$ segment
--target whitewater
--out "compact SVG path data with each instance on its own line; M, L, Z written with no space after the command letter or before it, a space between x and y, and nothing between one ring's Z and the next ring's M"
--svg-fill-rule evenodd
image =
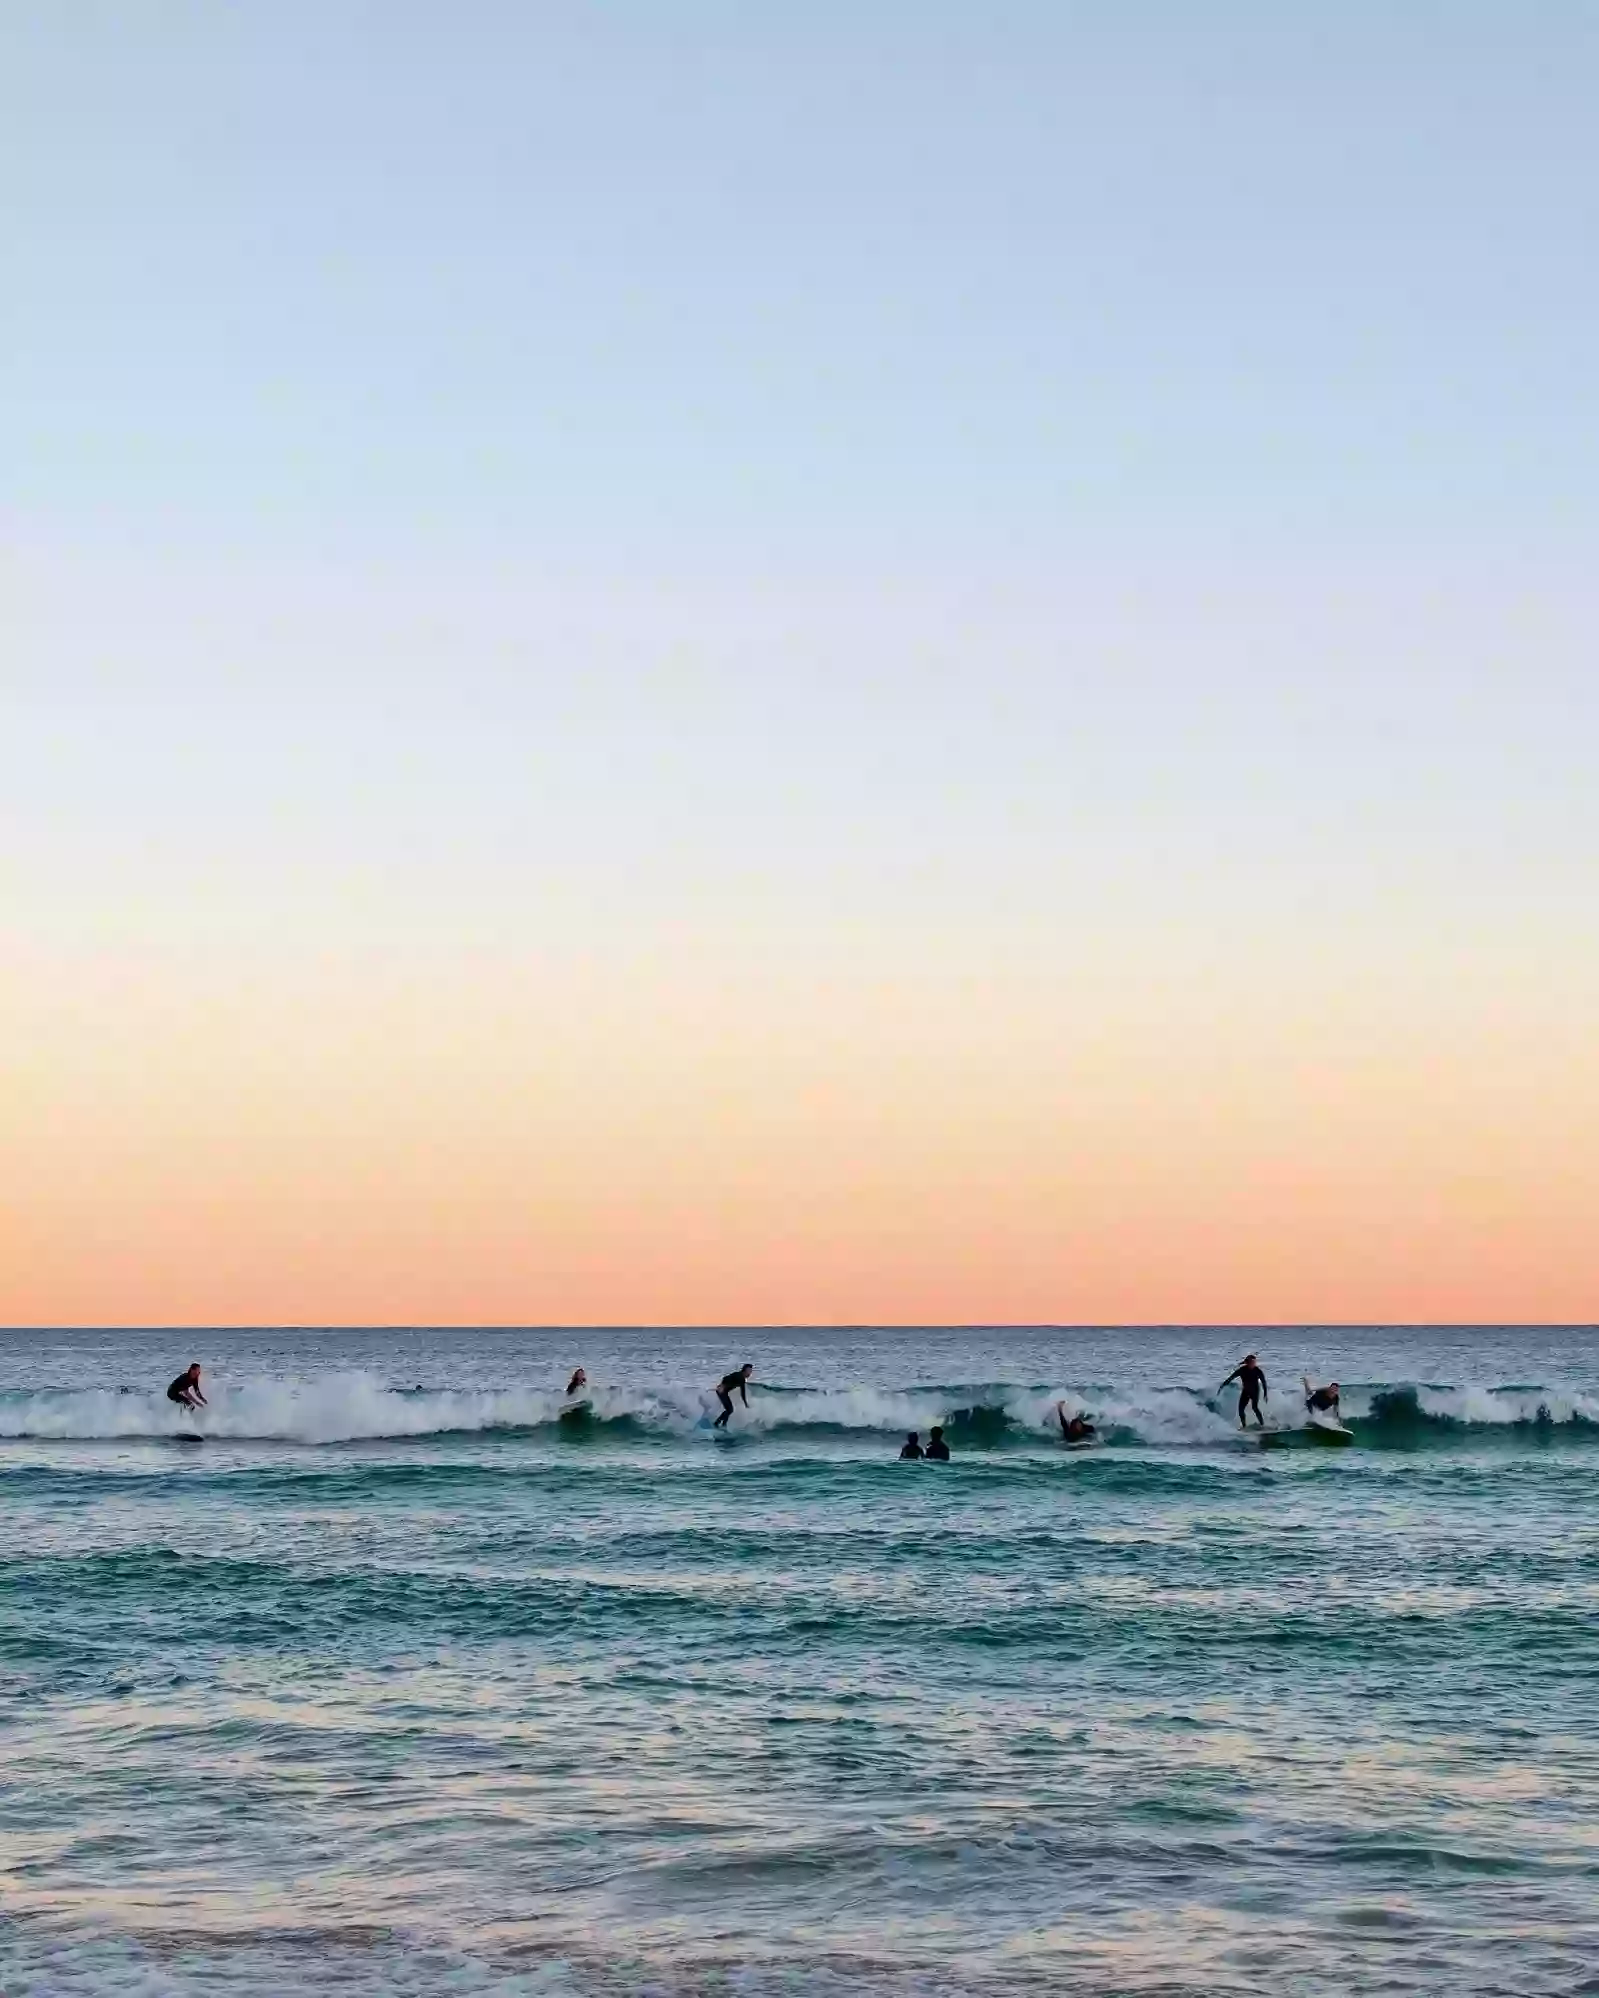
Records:
M469 1330L403 1328L0 1333L0 1991L70 1994L481 1993L1075 1992L1140 1994L1562 1993L1599 1988L1599 1809L1599 1337L1590 1328L956 1328ZM1216 1384L1252 1348L1268 1369L1275 1437L1301 1434L1301 1375L1340 1380L1350 1448L1261 1448ZM749 1359L750 1405L717 1436L712 1382ZM210 1406L190 1418L164 1399L166 1381L197 1358ZM951 1464L900 1464L902 1436L942 1424ZM1057 1404L1100 1425L1093 1450L1061 1448ZM560 1391L577 1364L591 1383L577 1406Z
M649 1392L595 1381L573 1397L551 1388L504 1386L461 1391L395 1387L371 1372L353 1369L300 1380L259 1377L214 1384L205 1411L188 1420L157 1390L64 1387L0 1392L0 1438L79 1440L202 1438L315 1445L494 1432L550 1431L563 1437L703 1442L719 1407L712 1391L687 1380ZM814 1388L756 1382L727 1440L759 1438L799 1445L857 1438L864 1448L938 1424L974 1448L1051 1448L1059 1440L1057 1410L1092 1418L1103 1444L1165 1448L1248 1447L1257 1431L1238 1426L1235 1393L1182 1386L1146 1387L1062 1380L1051 1383L969 1382ZM1493 1442L1542 1437L1557 1427L1572 1440L1599 1435L1599 1397L1571 1388L1481 1383L1381 1382L1341 1384L1341 1419L1370 1447L1417 1447L1428 1441ZM1268 1413L1273 1434L1302 1427L1302 1392L1291 1383Z

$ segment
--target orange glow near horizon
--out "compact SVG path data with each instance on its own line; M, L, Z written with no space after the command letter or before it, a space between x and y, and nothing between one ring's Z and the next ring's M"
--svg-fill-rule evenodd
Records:
M13 1324L1587 1321L1599 1314L1592 1222L1599 1190L1599 1065L1583 1020L1513 986L1400 970L1327 990L1318 969L1189 962L1162 983L1137 945L1094 976L992 949L979 976L945 948L894 974L904 938L830 970L698 938L665 935L627 963L500 952L445 977L436 962L380 965L327 951L293 972L118 953L10 962L0 1318Z

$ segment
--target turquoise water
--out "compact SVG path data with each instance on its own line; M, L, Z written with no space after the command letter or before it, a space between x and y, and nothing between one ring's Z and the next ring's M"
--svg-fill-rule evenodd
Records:
M1274 1332L259 1332L0 1334L0 1991L101 1994L662 1992L1599 1993L1599 1343L1592 1331L1285 1330ZM1249 1344L1260 1349L1283 1423L1295 1424L1301 1372L1342 1379L1354 1446L1259 1448L1205 1399ZM206 1442L182 1446L161 1388L192 1357L207 1366ZM704 1427L709 1381L748 1357L757 1383L725 1441ZM1067 1454L1048 1428L1057 1398L1103 1417L1105 1447ZM902 1431L948 1423L950 1466L897 1463ZM593 1409L563 1420L559 1390L579 1362L593 1381Z

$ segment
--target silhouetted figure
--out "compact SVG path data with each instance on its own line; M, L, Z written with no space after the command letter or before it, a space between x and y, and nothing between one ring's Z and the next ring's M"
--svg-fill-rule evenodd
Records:
M906 1441L899 1454L901 1460L921 1460L924 1455L917 1432L909 1432Z
M1068 1443L1080 1443L1092 1441L1098 1436L1096 1426L1079 1412L1068 1419L1063 1402L1056 1405L1056 1411L1064 1440Z
M932 1427L924 1453L926 1459L934 1461L950 1461L950 1451L941 1426L936 1425Z
M1221 1384L1221 1390L1236 1381L1240 1388L1238 1415L1240 1428L1247 1427L1246 1414L1251 1411L1255 1414L1258 1426L1264 1428L1264 1418L1261 1406L1262 1393L1269 1401L1269 1389L1264 1372L1259 1365L1255 1353L1250 1353Z
M166 1398L184 1408L192 1410L208 1404L200 1388L201 1368L199 1363L192 1363L186 1371L174 1379L166 1391Z
M747 1362L738 1370L725 1375L715 1389L716 1394L721 1405L721 1412L712 1426L716 1428L726 1427L733 1413L732 1392L738 1392L746 1408L748 1407L747 1384L753 1372L753 1364Z

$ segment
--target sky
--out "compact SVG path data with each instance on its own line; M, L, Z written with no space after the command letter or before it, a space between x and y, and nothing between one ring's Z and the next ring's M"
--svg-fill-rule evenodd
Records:
M10 0L0 13L0 1321L14 1324L1515 1321L1599 1319L1599 560L1599 14L1574 0L945 3L523 0Z

